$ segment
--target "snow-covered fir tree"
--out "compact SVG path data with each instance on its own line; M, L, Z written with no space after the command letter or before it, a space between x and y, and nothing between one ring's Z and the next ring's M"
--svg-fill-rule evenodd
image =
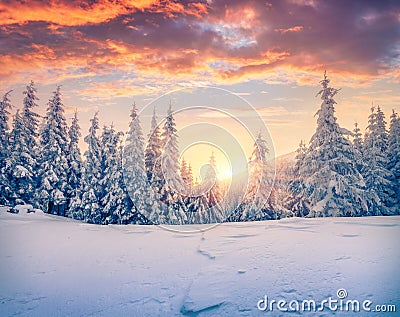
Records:
M22 115L23 125L27 138L25 141L32 154L33 158L36 159L37 151L38 150L37 143L39 121L41 117L34 109L38 107L37 100L39 100L37 96L37 91L32 80L26 87L26 89L23 93L25 96L23 100L23 106Z
M202 178L202 183L194 186L190 186L189 194L189 196L184 197L184 202L187 209L187 215L188 223L198 224L217 223L222 223L225 219L225 215L221 206L222 200L222 193L217 175L217 168L214 153L210 157L209 164L203 169ZM187 167L187 177L192 180L191 171Z
M78 120L77 112L75 110L74 117L72 118L72 122L68 132L69 138L68 150L67 157L68 166L67 175L67 187L66 194L68 205L68 216L72 218L81 219L81 215L79 205L73 201L78 200L80 204L81 190L82 168L82 161L81 152L79 146L79 140L81 136L80 128Z
M192 196L184 197L184 201L187 210L186 215L188 224L206 224L211 223L210 218L210 213L213 214L209 205L207 199L206 195L202 193L198 195L195 193L193 193Z
M180 168L179 173L185 185L185 187L187 187L189 180L188 171L188 167L186 162L183 156L180 166Z
M193 186L193 173L191 163L188 164L187 173L187 177L186 175L187 181L187 186L188 184L190 188L191 187Z
M40 178L37 172L39 157L39 147L38 143L39 131L39 123L41 116L34 110L40 106L36 103L39 99L37 96L37 92L33 80L26 86L26 90L22 93L24 94L22 114L23 127L24 131L21 135L25 138L22 142L26 144L26 145L29 150L30 159L33 172L32 179L32 183L31 185L34 190L39 184ZM38 193L34 191L35 192L30 193L31 199Z
M12 90L11 90L6 93L5 93L3 97L0 101L0 154L3 159L4 154L5 155L9 148L8 137L9 131L9 127L8 123L10 112L8 111L12 109L12 106L9 97Z
M364 163L363 152L363 145L362 134L357 122L356 122L354 127L353 134L353 149L355 157L356 163L357 168L359 172L362 172Z
M354 152L350 142L344 135L344 129L340 128L334 115L336 102L333 98L339 90L328 86L330 81L327 77L325 72L324 78L321 82L322 88L318 93L321 97L322 101L320 109L316 112L317 118L317 129L310 141L309 149L304 158L303 163L300 167L300 176L304 181L305 188L302 193L310 204L310 212L307 216L359 216L369 214L370 201L376 198L371 194L369 196L365 189L365 183L363 178L357 169Z
M261 133L259 133L256 138L252 154L248 163L249 169L249 182L242 210L241 220L246 221L276 219L276 213L271 204L270 196L271 196L272 183L273 177L271 177L271 172L273 168L267 161L267 156L269 152L266 142Z
M100 182L102 174L101 163L101 147L100 140L97 134L99 127L98 113L96 112L94 116L90 121L91 125L89 129L89 134L84 138L84 142L87 143L88 147L84 154L85 158L82 182L82 186L83 192L81 201L83 218L85 222L94 223L100 223L100 212L101 207L100 202L100 196L102 192Z
M376 193L379 198L379 202L376 201L371 207L375 215L387 215L393 213L392 209L395 204L395 194L392 180L393 176L390 170L387 169L388 161L388 133L386 129L386 123L384 114L379 105L376 110L373 105L369 116L367 129L365 135L363 151L364 155L364 164L362 172L368 189Z
M209 223L221 223L224 219L224 214L221 207L221 203L223 199L222 195L223 195L219 180L217 176L218 174L217 166L215 156L213 152L212 153L209 160L209 168L207 169L206 176L207 179L211 179L213 183L210 189L206 194L207 201L209 206Z
M392 178L395 194L394 208L393 212L400 215L400 119L397 113L393 110L391 117L390 128L389 132L388 145L388 162L387 167L392 174L393 178Z
M162 179L161 162L162 141L159 127L157 123L157 118L155 108L154 108L151 122L151 126L150 131L148 135L148 140L145 152L145 164L147 176L148 181L153 184L151 186L160 188Z
M131 204L127 205L127 200L128 196L124 189L120 148L120 140L123 135L123 132L116 132L112 124L111 127L104 127L101 139L102 145L102 179L99 181L102 186L103 194L101 199L101 203L103 207L101 210L101 224L116 223L128 223L124 221L123 217L130 212Z
M0 205L7 205L11 204L10 200L12 193L11 187L8 176L10 172L9 169L11 166L10 152L9 139L9 126L8 122L10 113L9 111L12 107L9 97L11 91L7 91L0 102Z
M160 223L160 213L157 199L155 197L156 193L152 189L148 187L146 169L145 165L144 144L143 133L137 111L136 104L133 104L130 116L131 118L123 152L123 176L127 192L131 200L130 209L125 212L122 216L123 221L134 223L148 223L150 220L155 223ZM151 174L152 170L150 164L147 172ZM146 151L152 151L150 146ZM155 121L155 113L152 120ZM150 134L150 139L153 137Z
M169 224L184 224L187 219L185 211L185 205L180 194L184 191L184 185L178 173L179 171L179 154L176 125L173 115L171 103L170 103L165 123L163 128L162 139L163 146L161 160L162 172L163 176L162 185L160 191L160 195L161 199L164 203L163 210L164 208L165 221Z
M299 145L299 147L296 151L295 164L290 172L291 181L289 183L289 191L288 196L284 204L287 209L292 211L294 216L303 217L308 215L310 206L309 203L303 194L305 189L304 179L300 173L300 169L304 162L307 152L307 148L305 142L302 140Z
M36 102L38 99L36 95L37 92L32 81L26 87L24 94L22 114L18 113L14 116L13 130L10 136L10 154L11 164L9 172L7 173L10 184L14 202L19 202L30 203L36 206L34 198L37 181L37 158L38 150L37 143L39 115L33 110L38 106Z
M69 167L67 158L68 152L68 138L67 125L64 113L64 106L61 97L60 87L59 85L53 93L53 97L49 100L44 124L41 130L40 139L40 157L39 155L40 166L38 173L40 180L40 184L38 194L39 201L44 211L55 214L64 215L66 211L67 185L68 178L67 173Z
M26 141L28 139L26 127L25 128L23 119L18 109L13 119L12 130L10 137L10 164L7 175L11 189L11 199L13 204L20 203L34 203L33 198L35 186L35 172L36 162Z

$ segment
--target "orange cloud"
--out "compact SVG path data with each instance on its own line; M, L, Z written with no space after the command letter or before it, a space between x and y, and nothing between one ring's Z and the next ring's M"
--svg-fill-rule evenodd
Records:
M186 6L180 3L173 1L147 0L117 0L102 0L94 2L90 4L83 4L79 1L61 1L51 0L45 4L41 1L36 0L28 2L0 3L0 25L16 24L22 24L27 22L42 21L65 26L76 26L88 24L94 24L106 22L120 15L131 13L137 11L162 12L171 17L179 13L200 17L207 12L207 6L202 3L190 3Z
M224 18L222 22L227 25L230 25L230 27L241 27L247 29L251 29L257 21L256 16L257 16L255 11L254 8L253 8L249 6L245 6L247 7L239 8L234 8L230 9L229 6L226 10Z
M302 26L295 26L293 27L284 29L280 28L281 29L275 29L276 32L279 32L283 34L290 32L298 32L302 30L303 30L304 27Z
M60 1L53 0L46 4L41 1L19 2L15 2L8 4L4 3L0 3L0 24L11 24L16 23L21 24L30 21L44 21L61 25L71 26L82 25L89 23L98 23L107 21L119 15L134 11L147 9L159 4L159 0L122 1L113 1L101 0L92 4L82 5L78 2Z
M200 18L208 12L208 8L206 4L199 2L192 2L185 5L177 1L166 1L161 4L157 6L153 6L150 11L156 13L163 13L169 18L173 18L180 14L187 15L191 15Z

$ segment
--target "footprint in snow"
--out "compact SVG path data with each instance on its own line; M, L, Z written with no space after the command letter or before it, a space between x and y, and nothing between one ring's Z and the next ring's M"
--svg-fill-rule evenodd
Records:
M197 252L202 255L212 260L216 259L214 258L216 257L212 255L206 251L199 249L198 248Z

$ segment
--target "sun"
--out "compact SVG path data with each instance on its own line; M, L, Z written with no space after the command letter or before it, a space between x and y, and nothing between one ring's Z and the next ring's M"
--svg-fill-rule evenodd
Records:
M180 162L181 164L184 158L186 164L191 166L193 175L193 180L196 182L201 182L201 168L205 165L210 164L210 159L213 154L214 156L216 167L216 175L218 180L225 181L229 181L232 177L232 168L229 160L226 156L224 152L217 147L210 144L202 143L196 143L185 149L183 151L180 155Z
M230 180L232 177L232 170L230 166L229 164L229 166L218 164L217 165L217 177L218 179L223 181Z

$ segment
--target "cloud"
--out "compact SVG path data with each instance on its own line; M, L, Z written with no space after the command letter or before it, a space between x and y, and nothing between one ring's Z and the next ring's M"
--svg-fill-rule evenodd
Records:
M19 1L4 1L0 3L0 24L22 24L37 21L42 21L64 26L74 26L107 22L121 15L125 15L139 11L160 12L165 14L169 17L173 17L179 14L189 15L193 15L199 18L207 12L207 5L203 3L191 2L186 5L173 1L149 0L137 0L133 1L125 0L114 1L110 0L88 1L79 1L75 0L69 1L60 1L50 0L44 1L34 0L29 2Z
M337 83L353 86L365 86L380 78L395 82L400 82L400 4L390 1L298 1L230 1L224 0L212 2L200 1L164 1L154 0L132 1L58 1L48 0L24 2L4 1L0 3L0 83L4 85L29 78L59 82L71 80L96 78L113 73L118 78L128 75L137 78L152 78L175 85L193 81L200 81L212 84L229 84L257 79L269 84L315 85L325 68L334 76ZM115 90L111 85L106 85L117 94L124 93L124 89Z
M236 95L241 96L248 96L252 94L251 92L232 92Z
M43 21L61 25L70 26L81 25L89 23L98 23L105 22L119 15L140 10L148 9L159 4L159 1L155 0L125 1L112 1L102 0L94 2L86 1L51 1L53 0L41 1L35 0L30 2L8 1L0 2L0 23L4 25L7 24L22 24L34 21Z
M304 27L302 26L295 26L293 27L280 29L276 29L274 30L283 34L290 32L298 32L302 30L303 30Z

